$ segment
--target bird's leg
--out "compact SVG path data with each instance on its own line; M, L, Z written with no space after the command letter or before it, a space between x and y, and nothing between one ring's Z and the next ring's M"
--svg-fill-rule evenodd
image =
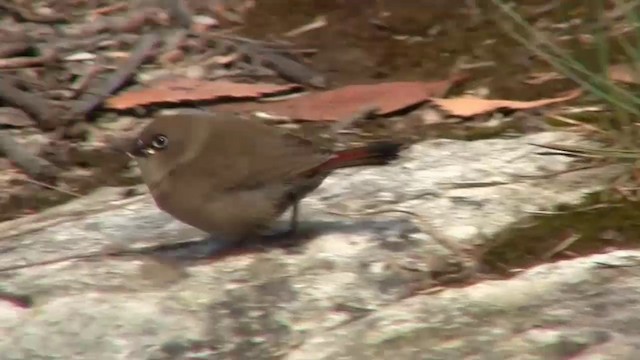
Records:
M299 204L299 201L297 201L293 203L291 213L289 225L289 229L286 231L288 235L292 235L297 231L298 227Z
M289 238L297 232L298 228L299 202L300 201L295 201L291 208L291 212L288 229L283 230L270 233L262 235L262 239L271 242L278 242L282 241L284 245L293 245Z

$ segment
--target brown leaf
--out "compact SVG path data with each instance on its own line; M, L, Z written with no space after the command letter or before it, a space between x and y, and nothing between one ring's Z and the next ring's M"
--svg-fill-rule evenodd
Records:
M434 104L451 115L462 117L468 117L498 110L504 108L509 109L520 110L531 109L569 100L576 98L581 94L581 90L577 89L555 98L543 99L532 101L523 101L495 100L470 97L453 98L447 99L438 98L430 99Z
M0 107L0 125L10 126L15 127L22 127L35 126L36 122L26 113L18 108L8 107Z
M214 100L222 98L257 98L267 94L277 93L292 90L298 88L298 85L281 85L265 83L238 83L222 80L210 81L185 78L165 80L154 83L152 87L140 90L129 91L119 95L109 98L105 103L105 107L113 109L127 109L135 106L146 105L156 103L207 100Z
M220 105L224 110L239 111L262 111L274 116L285 117L296 120L319 121L336 121L348 118L366 109L375 108L377 114L383 115L407 108L421 103L433 96L443 96L451 85L466 78L466 76L455 76L451 79L433 82L394 82L365 85L351 85L332 90L317 92L284 101L256 104L230 104Z
M214 56L207 61L218 65L227 65L232 63L237 60L241 57L240 53L229 53L231 54L224 55L220 55Z
M556 72L541 72L537 73L532 73L528 75L526 80L523 82L527 84L537 85L545 83L549 81L554 80L563 79L564 77L560 74Z
M631 84L640 84L640 77L636 69L637 68L630 64L617 64L609 67L608 72L608 76L610 80L615 81Z

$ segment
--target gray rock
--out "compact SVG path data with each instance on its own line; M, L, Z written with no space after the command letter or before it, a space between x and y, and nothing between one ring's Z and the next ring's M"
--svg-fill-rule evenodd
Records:
M509 280L486 282L429 295L416 294L435 285L442 263L491 245L491 236L526 218L531 211L550 209L561 203L578 204L586 193L599 189L613 170L585 172L538 180L520 177L567 169L569 158L539 156L530 143L579 141L564 133L544 133L520 138L468 142L441 140L422 143L407 151L405 159L389 167L341 171L326 181L303 205L303 231L308 239L296 250L276 249L230 257L218 261L181 268L143 258L105 258L66 261L0 272L0 290L32 296L35 305L25 310L0 299L0 359L297 359L446 359L563 358L574 355L622 359L638 354L636 336L638 330L636 268L604 268L595 262L621 262L637 266L640 252L620 252L541 266ZM120 244L139 246L197 238L203 234L158 211L148 195L122 200L121 189L103 189L91 195L33 216L0 224L0 267L5 267L98 250ZM335 212L359 213L393 208L408 210L416 214L388 213L342 217Z
M543 265L525 272L510 280L490 281L459 289L450 289L437 294L415 296L380 309L367 317L311 338L286 356L286 360L339 359L560 359L638 359L640 355L640 317L636 306L640 306L640 266L640 251L618 251L613 253L591 256L586 258Z

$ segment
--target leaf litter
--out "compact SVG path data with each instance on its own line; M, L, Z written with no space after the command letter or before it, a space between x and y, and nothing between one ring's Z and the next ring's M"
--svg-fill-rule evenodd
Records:
M144 89L128 91L108 99L105 104L107 108L119 110L128 109L137 106L141 106L167 102L174 103L185 101L214 100L224 98L228 99L239 98L258 98L263 96L292 91L300 87L294 84L281 85L265 83L241 83L225 80L210 81L187 78L174 78L155 82L152 86Z
M609 66L606 72L607 76L610 81L636 85L640 84L640 76L639 72L640 68L640 64L618 63L620 64L614 64ZM567 78L560 73L551 71L552 72L538 72L529 74L524 81L525 83L533 85L539 85L554 80L563 79Z
M638 73L638 68L640 68L640 64L632 65L634 64L616 64L609 67L607 74L610 80L624 83L629 84L640 84L640 77Z
M442 110L453 116L464 117L469 117L484 114L502 109L521 110L533 109L574 99L583 94L579 88L560 95L558 97L528 101L498 100L478 98L478 97L442 98L432 98L431 102Z
M455 75L450 79L431 82L412 81L400 82L391 82L372 84L349 85L328 91L316 92L283 101L263 103L226 104L214 108L221 110L251 112L262 112L275 117L284 117L292 120L315 121L338 121L352 116L360 112L364 109L376 108L376 115L387 115L414 106L422 104L434 96L444 96L451 86L467 79L467 75Z

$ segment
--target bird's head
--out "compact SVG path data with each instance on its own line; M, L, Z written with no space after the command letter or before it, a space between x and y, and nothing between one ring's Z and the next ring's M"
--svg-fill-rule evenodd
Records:
M157 117L140 132L135 138L131 139L125 147L125 152L132 158L136 160L147 183L154 183L160 180L169 172L185 160L193 155L194 149L198 148L198 143L205 131L202 125L205 120L197 116L187 115L165 115Z

